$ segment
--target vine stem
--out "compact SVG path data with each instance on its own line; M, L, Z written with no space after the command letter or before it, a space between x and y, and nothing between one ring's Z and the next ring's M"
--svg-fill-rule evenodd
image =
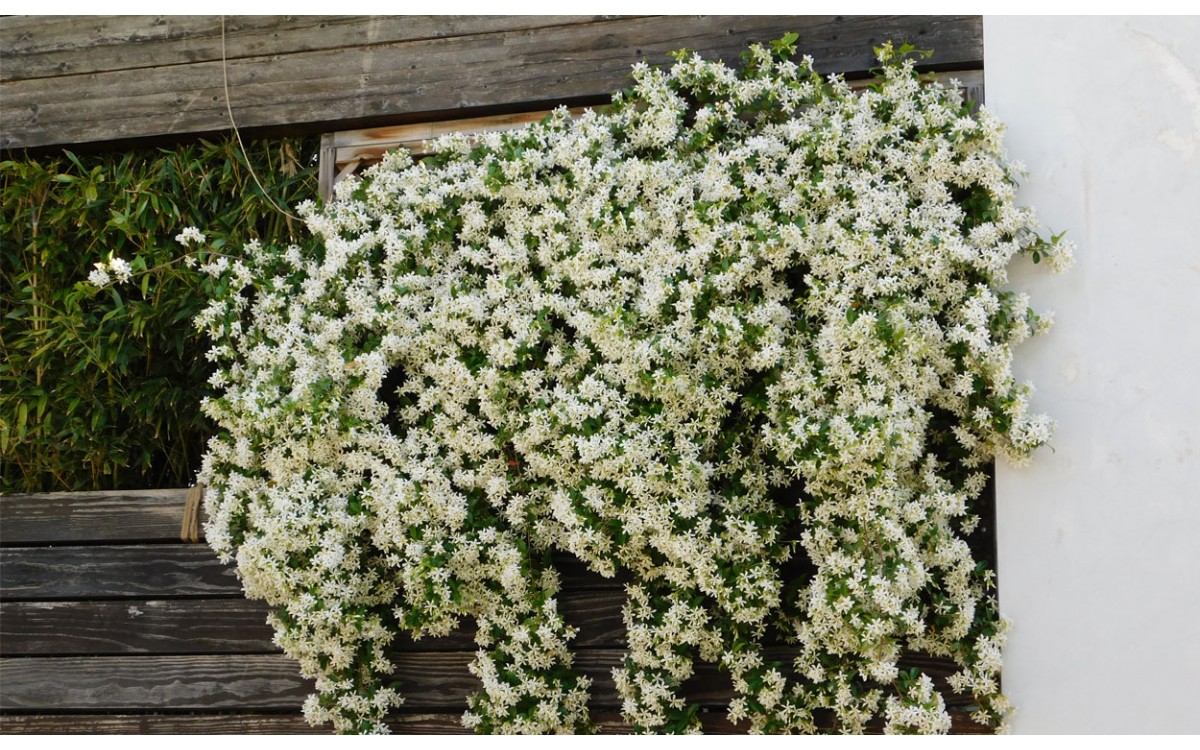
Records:
M228 80L228 68L226 54L226 38L225 17L223 14L220 18L221 32L221 55L224 95L229 120L248 170L262 194L274 209L289 219L301 220L300 218L279 205L269 194L259 179L251 163L235 120L232 111Z

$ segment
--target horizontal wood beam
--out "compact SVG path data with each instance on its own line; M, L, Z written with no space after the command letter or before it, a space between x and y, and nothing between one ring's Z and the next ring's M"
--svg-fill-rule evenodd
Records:
M0 656L68 656L136 654L273 653L279 650L273 643L273 629L265 623L270 607L263 602L240 599L170 599L160 600L0 602Z
M0 497L0 543L6 546L77 542L81 540L121 542L178 540L188 489L162 489L152 490L74 492L9 495Z
M223 29L221 16L16 16L0 19L0 80L6 81L157 67L211 61L228 60L390 43L510 31L522 31L605 20L615 16L373 16L263 16L225 16Z
M328 734L328 727L316 728L309 726L299 714L214 713L210 714L136 714L0 715L0 732L9 734ZM387 723L393 734L420 735L471 734L470 730L463 727L460 713L399 713L389 716ZM742 734L745 728L728 722L722 709L702 709L698 714L706 734ZM615 711L593 711L591 717L600 734L632 734L632 729ZM950 710L951 734L985 734L991 731L971 720L968 711ZM879 734L882 728L877 721L867 726L867 734Z
M187 598L152 600L139 599L0 602L0 656L50 656L146 654L233 653L269 653L278 651L272 640L274 631L265 623L270 608L265 602L240 599ZM624 646L625 638L622 610L625 598L621 589L562 591L557 598L562 618L579 630L572 643L575 648ZM401 633L391 646L397 652L474 650L476 628L473 620L467 620L449 636L416 640Z
M101 598L137 598L142 599L199 596L241 596L242 590L232 564L223 564L205 544L156 544L119 546L98 545L61 547L25 547L0 549L0 600L55 600Z
M0 598L7 600L39 601L108 598L153 599L204 596L239 596L243 593L232 563L223 564L206 544L181 544L91 545L47 547L11 547L0 549ZM629 578L627 573L608 579L594 573L571 555L555 555L555 564L565 587L575 591L619 589Z
M310 727L299 712L284 714L259 714L243 711L238 713L186 714L179 715L158 713L136 714L0 714L0 734L38 734L169 735L228 734L254 735L263 734L329 734L329 728Z
M329 727L312 727L298 714L213 713L209 714L80 714L0 715L0 732L7 734L173 734L197 735L203 734L329 734ZM416 713L394 712L386 722L392 734L411 735L470 735L472 731L463 726L461 712ZM591 718L600 734L632 734L633 730L616 711L592 711ZM699 715L707 734L739 734L738 728L727 720L722 709L702 709Z
M300 677L296 663L284 655L217 655L34 657L0 659L0 709L30 713L58 711L104 711L118 713L140 710L268 709L295 710L312 689L312 683ZM467 706L467 697L480 690L479 680L468 671L475 656L474 651L393 654L394 679L399 681L407 710L462 712ZM575 651L575 669L592 679L590 706L617 709L621 704L611 672L622 664L626 653L619 649L579 649ZM690 702L709 707L725 706L733 696L729 673L710 663L697 663L694 675L680 689ZM944 682L956 669L948 660L906 655L900 668L918 667L931 676L949 706L963 708L971 703L970 696L953 694ZM786 649L766 649L767 659L786 661L790 652Z
M508 17L469 20L344 18L328 26L276 16L244 22L227 35L227 64L215 56L213 18L170 21L152 18L0 21L7 79L0 82L0 146L7 149L213 133L229 129L223 76L228 75L230 105L240 128L289 128L294 132L315 132L496 113L564 103L600 102L628 84L630 67L634 62L667 63L669 51L686 48L733 63L748 43L768 41L790 31L799 32L798 50L813 56L819 71L851 73L865 71L873 64L872 46L888 39L907 40L936 51L930 65L968 69L982 64L982 23L978 16L932 16L926 17L755 16L713 17L558 18L550 22ZM135 51L145 45L146 58Z
M238 655L216 656L29 657L0 659L0 710L40 711L86 710L99 711L229 709L298 709L314 684L300 676L296 662L283 655Z

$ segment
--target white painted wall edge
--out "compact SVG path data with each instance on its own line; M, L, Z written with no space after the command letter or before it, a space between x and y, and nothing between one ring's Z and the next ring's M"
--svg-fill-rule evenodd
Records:
M1005 653L1004 690L1017 708L1011 727L1018 733L1200 733L1200 18L984 18L986 105L1008 125L1007 151L1028 166L1020 199L1037 207L1042 222L1056 232L1066 229L1078 245L1076 266L1064 276L1050 276L1024 260L1013 269L1012 286L1030 291L1036 308L1056 310L1056 326L1048 335L1024 344L1016 351L1016 375L1039 386L1033 404L1060 423L1053 450L1042 449L1029 467L997 466L998 561L1001 610L1015 624Z

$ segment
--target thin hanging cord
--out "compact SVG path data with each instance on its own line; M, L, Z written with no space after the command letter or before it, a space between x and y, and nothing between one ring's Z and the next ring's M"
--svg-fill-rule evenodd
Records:
M287 217L300 221L299 217L280 206L269 194L259 179L252 165L233 115L229 90L226 55L226 43L225 16L221 15L220 19L221 29L221 56L225 101L230 122L247 167L252 177L262 193L271 206Z

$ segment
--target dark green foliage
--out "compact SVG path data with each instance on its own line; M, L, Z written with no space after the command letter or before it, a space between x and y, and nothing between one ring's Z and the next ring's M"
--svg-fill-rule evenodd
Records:
M191 319L206 305L205 277L182 262L184 250L173 238L187 225L201 228L214 248L239 248L254 237L282 245L299 236L301 223L278 212L262 197L234 140L165 149L1 161L2 205L0 212L0 492L183 486L191 483L209 431L199 407L212 369L204 356L209 343L193 330ZM284 140L249 144L249 159L275 202L289 206L316 195L315 142ZM134 263L133 281L98 290L83 283L94 265L111 255Z

